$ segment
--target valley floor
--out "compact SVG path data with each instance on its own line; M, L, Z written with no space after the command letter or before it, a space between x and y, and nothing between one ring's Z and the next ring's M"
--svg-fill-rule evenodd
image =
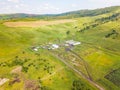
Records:
M45 20L44 23L46 24L41 26L41 23L41 22L34 21L40 24L38 24L29 22L25 22L21 24L21 20L19 23L15 22L11 22L1 23L0 26L0 80L0 90L34 90L32 89L39 90L95 90L119 90L120 80L120 50L120 34L119 36L120 30L120 19L107 21L103 23L103 21L95 22L96 19L101 18L108 15L100 15L102 16L88 17L76 18L73 20L48 21L47 25ZM68 47L65 46L60 48L54 49L53 50L45 49L44 46L48 47L47 45L51 43L55 43L57 45L67 41L72 40L77 41L82 43L76 46L72 45ZM37 49L33 48L39 46L43 46L43 48ZM33 24L32 28L26 26ZM36 25L40 26L41 27L36 27ZM16 24L18 25L13 25Z

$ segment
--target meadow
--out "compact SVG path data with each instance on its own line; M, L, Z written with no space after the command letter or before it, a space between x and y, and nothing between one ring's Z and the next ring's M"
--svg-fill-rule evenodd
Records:
M43 90L56 90L56 88L60 88L57 90L69 90L73 88L73 86L72 85L74 81L77 81L81 86L81 83L84 87L85 85L84 90L88 89L87 88L92 90L97 88L95 88L85 80L80 77L80 76L76 74L70 69L61 62L56 58L50 54L51 53L46 50L39 50L39 52L36 52L31 49L31 47L39 45L44 45L50 42L53 43L58 43L58 39L61 39L59 40L64 41L67 36L66 33L69 30L74 27L73 23L69 22L71 23L66 23L62 24L45 26L35 28L27 27L8 27L3 24L1 24L0 29L0 41L1 39L0 46L0 52L1 50L0 57L1 61L0 62L0 72L1 70L0 77L3 78L8 78L11 80L0 87L0 90L15 90L19 88L19 90L23 90L23 88L33 89L35 88L39 88L39 87ZM22 70L20 72L19 67L20 65L22 68ZM70 31L74 31L74 29ZM66 84L65 86L63 85ZM77 87L80 88L82 87ZM17 81L16 79L17 77Z
M66 51L64 47L57 50L50 51L42 48L36 52L30 48L42 45L46 45L49 43L57 43L57 44L65 42L67 40L75 40L81 42L81 44L72 48L72 51L76 53L78 56L82 57L87 64L89 64L87 68L93 81L95 82L106 90L120 90L119 83L120 69L120 27L119 22L120 24L120 18L118 12L120 11L115 11L113 16L113 12L105 14L92 16L80 17L73 18L72 21L68 19L68 20L63 19L55 21L56 20L50 21L38 21L31 19L31 21L26 19L11 20L5 21L1 21L0 26L0 78L8 78L9 80L8 82L0 86L0 90L34 90L32 89L39 90L95 90L99 90L94 85L84 78L67 66L56 57L53 55L58 55L77 70L81 71L85 76L89 78L82 61L72 53ZM45 22L45 25L39 25L43 22ZM37 27L35 22L38 22ZM22 24L26 23L26 25Z

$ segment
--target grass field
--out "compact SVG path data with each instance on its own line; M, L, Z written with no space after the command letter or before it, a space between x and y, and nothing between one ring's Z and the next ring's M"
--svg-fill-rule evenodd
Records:
M0 90L22 90L28 88L29 90L41 87L42 90L97 90L97 88L95 87L72 70L59 60L60 59L55 57L47 50L41 49L37 52L33 51L31 47L43 45L47 45L49 43L58 43L73 39L73 40L80 41L81 45L73 47L73 51L83 58L88 65L88 70L91 75L92 79L107 90L118 90L120 89L118 80L120 75L119 71L120 65L120 27L119 22L120 24L120 18L114 20L110 20L103 23L102 21L96 22L94 21L103 17L111 16L111 13L109 14L100 15L92 17L85 17L77 18L70 20L66 19L53 21L20 21L20 20L13 22L14 21L5 22L0 24L0 78L7 78L11 80L1 86L0 85ZM65 51L64 48L57 50L56 49L55 54L59 54L71 65L76 69L81 71L87 76L85 69L82 62L72 54ZM86 27L93 24L97 26L91 27L86 29ZM17 73L10 73L15 70L17 70ZM18 70L20 66L23 70ZM108 36L106 39L106 35ZM80 31L83 30L83 32Z
M52 56L49 52L45 50L41 50L38 52L37 53L31 50L31 48L32 46L41 45L47 44L49 42L54 43L58 43L58 39L61 39L59 40L64 41L67 36L66 33L69 30L71 30L71 32L74 32L74 26L72 22L69 23L54 25L45 26L33 28L21 27L22 28L12 27L8 27L1 24L0 29L0 41L1 39L0 46L0 60L0 72L1 70L0 77L3 78L9 78L10 80L9 82L5 84L0 87L0 90L15 90L19 88L19 90L23 90L23 88L34 88L35 85L39 85L44 90L56 90L56 88L60 88L57 90L69 90L73 88L72 83L73 85L73 81L78 80L79 82L79 84L85 85L85 86L84 90L87 88L91 90L96 89L93 86L76 74L74 74L72 70L71 70L67 67L61 62L56 58ZM20 66L22 66L22 71L18 73L12 74L11 75L11 71L15 70ZM20 82L16 82L11 84L9 84L15 80L16 74ZM28 82L33 85L33 87L30 87L25 84L28 83ZM38 84L35 84L29 82L33 82L33 81ZM72 30L70 29L73 28ZM65 86L63 85L66 84Z
M113 83L111 79L105 80L105 76L109 73L113 71L118 69L120 64L120 45L119 47L120 39L120 35L119 35L115 38L113 38L113 36L108 37L110 38L105 38L105 35L113 31L112 30L112 29L116 30L119 34L120 32L120 26L117 24L120 23L120 21L119 20L117 21L111 21L107 23L100 25L94 28L92 28L82 33L76 33L76 37L74 39L78 40L79 41L83 42L83 45L79 46L80 47L75 47L75 51L81 56L89 63L90 71L94 80L99 82L109 90L119 90L119 86L118 88L114 83L118 81L119 83L119 78L115 79L114 75L111 75L110 78L112 78L114 80ZM118 73L114 74L117 76L118 76Z

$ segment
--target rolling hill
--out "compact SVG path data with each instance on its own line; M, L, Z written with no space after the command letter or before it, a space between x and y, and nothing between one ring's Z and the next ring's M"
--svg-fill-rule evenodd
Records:
M19 90L35 89L36 90L120 90L120 24L119 26L120 20L120 6L109 7L100 9L90 10L82 10L70 12L54 15L46 15L24 14L16 14L0 15L0 56L0 90L17 90L19 87ZM37 27L32 27L32 25L18 26L16 27L12 26L8 26L4 23L13 22L15 26L18 22L25 23L30 23L32 20L32 24L35 25L37 21L42 21L45 20L46 25L42 26L38 24ZM64 43L69 40L73 40L81 42L81 44L77 46L63 47ZM52 44L57 44L61 47L50 51L48 47ZM61 20L65 19L69 20L74 20L74 22L67 22L61 23ZM1 80L6 80L5 84ZM57 24L51 23L52 22L57 22ZM37 47L38 51L35 50ZM61 19L60 21L57 19Z
M119 11L120 11L120 6L111 6L113 7L99 8L101 9L89 10L81 10L69 12L60 14L47 14L43 15L31 14L18 13L14 14L8 14L0 15L0 19L6 19L4 20L9 19L14 19L17 18L15 19L24 18L30 18L45 19L49 19L47 20L52 19L61 19L76 18L83 17L92 16L90 17L100 15L111 13L113 13Z

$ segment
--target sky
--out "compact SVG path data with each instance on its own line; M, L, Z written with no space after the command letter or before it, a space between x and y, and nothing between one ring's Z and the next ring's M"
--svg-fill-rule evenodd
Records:
M4 14L17 13L21 13L36 14L55 14L71 11L85 9L93 9L106 7L113 6L120 6L120 0L0 0L0 14Z

